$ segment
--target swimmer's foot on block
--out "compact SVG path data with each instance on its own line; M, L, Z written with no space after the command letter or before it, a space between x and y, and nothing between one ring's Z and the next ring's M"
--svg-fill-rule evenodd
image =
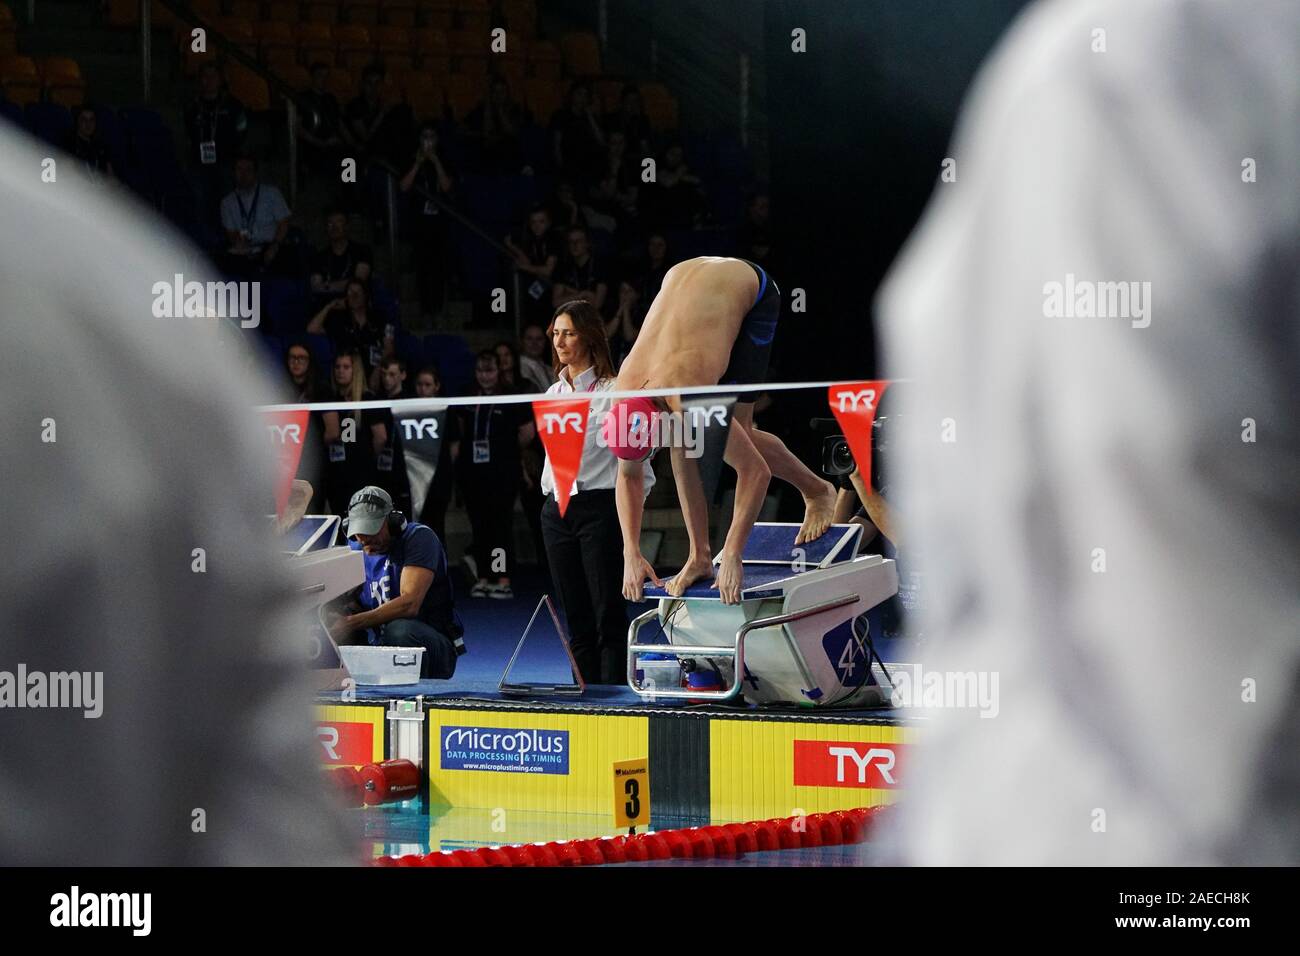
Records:
M699 559L688 562L677 575L665 582L665 589L670 596L679 597L694 584L703 580L712 580L714 572L713 564L706 559Z
M832 523L837 495L834 485L822 480L823 490L812 497L805 497L805 516L795 540L796 545L804 544L818 539L828 530Z

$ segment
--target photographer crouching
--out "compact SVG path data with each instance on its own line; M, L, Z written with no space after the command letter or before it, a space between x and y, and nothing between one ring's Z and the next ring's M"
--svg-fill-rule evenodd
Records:
M908 625L907 616L919 606L921 574L914 570L916 556L907 550L900 558L901 534L899 517L888 501L889 483L890 447L907 423L903 416L886 414L882 405L872 425L872 475L864 477L854 460L844 436L836 435L824 439L822 471L840 486L833 519L835 523L854 523L863 526L863 535L859 553L877 553L896 562L899 576L899 593L860 617L855 627L869 627L872 638L920 637ZM816 428L834 424L834 419L813 419L812 426Z
M445 552L441 542L429 527L406 519L395 507L389 494L377 486L366 486L350 499L346 529L352 549L364 552L366 581L355 591L341 599L339 614L329 625L331 634L338 644L367 643L377 646L423 647L424 651L420 679L449 679L454 673L458 656L464 653L463 627L455 611Z

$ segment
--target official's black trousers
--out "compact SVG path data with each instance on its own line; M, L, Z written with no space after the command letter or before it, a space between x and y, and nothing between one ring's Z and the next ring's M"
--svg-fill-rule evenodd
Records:
M573 654L586 683L620 684L626 681L626 644L628 624L626 604L622 596L622 540L613 490L585 491L570 498L565 516L561 518L555 496L548 496L541 512L541 525L551 576L566 618Z

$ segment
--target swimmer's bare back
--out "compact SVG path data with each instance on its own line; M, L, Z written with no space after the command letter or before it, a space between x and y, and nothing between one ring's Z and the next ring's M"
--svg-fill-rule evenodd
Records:
M618 390L715 385L726 370L743 319L754 305L759 291L759 280L753 268L742 260L718 257L698 257L678 264L669 269L632 348L621 367L616 384Z

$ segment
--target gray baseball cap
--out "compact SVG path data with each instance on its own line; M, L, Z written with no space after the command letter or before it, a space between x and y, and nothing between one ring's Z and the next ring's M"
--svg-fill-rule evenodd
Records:
M377 534L389 514L394 508L394 503L388 492L377 486L366 486L354 494L349 502L348 517L346 532L348 537L360 534L370 535Z

